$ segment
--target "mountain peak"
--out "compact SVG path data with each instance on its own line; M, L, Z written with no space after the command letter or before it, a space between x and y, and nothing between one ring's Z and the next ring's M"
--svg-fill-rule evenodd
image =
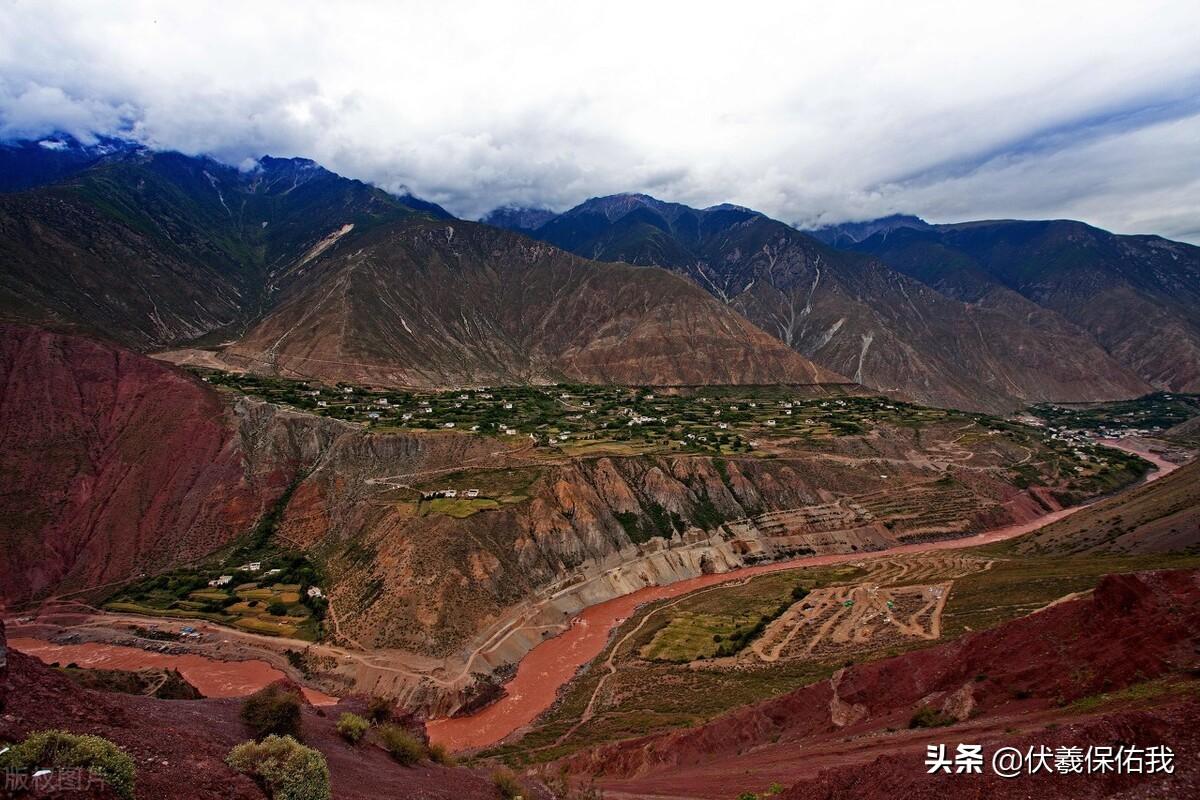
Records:
M896 213L882 217L863 221L839 223L803 231L803 232L827 244L837 247L847 247L863 241L878 233L887 233L900 229L929 230L932 226L921 218L914 215Z
M529 233L536 230L557 216L557 212L541 207L524 207L510 204L496 208L481 217L479 221L483 224L524 233Z

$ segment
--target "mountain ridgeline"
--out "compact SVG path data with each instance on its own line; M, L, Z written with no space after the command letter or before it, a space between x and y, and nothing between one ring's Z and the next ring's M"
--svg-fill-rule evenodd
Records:
M933 237L942 229L912 217L896 217L816 232L822 239L850 250L839 249L750 209L725 204L699 210L637 194L594 198L525 232L591 259L661 266L681 273L769 333L818 364L868 386L931 404L1002 412L1037 401L1080 401L1129 397L1156 387L1177 389L1186 384L1116 338L1100 336L1101 321L1090 328L1083 316L1114 312L1067 309L1070 299L1050 303L1040 295L995 279L968 295L930 277L931 270L898 267L873 249L871 244L892 242L898 234ZM1199 249L1154 238L1164 254L1155 261L1163 285L1190 281L1200 259ZM1125 338L1136 340L1156 335L1152 320L1164 318L1156 296L1145 296L1145 313ZM1092 268L1091 252L1072 241L1076 284ZM537 219L510 209L492 221ZM1097 232L1128 251L1130 238ZM1192 341L1181 322L1172 333L1185 342ZM1038 276L1040 268L1037 262L1026 264L1028 275ZM1194 354L1182 353L1193 366L1200 362ZM1080 295L1080 303L1096 302Z
M224 345L229 361L252 369L301 377L364 380L392 386L435 386L563 379L665 384L845 382L845 378L819 368L676 275L593 263L496 228L455 220L437 205L344 179L304 159L262 158L251 170L238 170L207 159L127 147L86 157L68 148L25 147L38 157L16 191L0 195L0 318L83 330L144 351Z
M1116 235L1073 220L1017 221L1004 220L932 226L900 226L885 234L877 233L852 245L854 250L877 258L894 268L968 304L999 294L1016 294L1078 327L1123 365L1157 388L1186 392L1200 391L1200 248L1154 236Z
M438 205L339 176L308 160L264 157L247 169L109 139L88 144L61 138L0 145L0 319L80 330L143 351L172 351L172 358L296 377L421 387L569 380L655 384L851 382L927 404L1002 413L1036 402L1075 402L1128 398L1156 389L1187 391L1200 387L1200 249L1156 237L1115 235L1075 222L982 222L940 226L902 215L803 232L748 208L724 204L700 210L638 194L594 198L564 213L505 206L476 223L455 219Z

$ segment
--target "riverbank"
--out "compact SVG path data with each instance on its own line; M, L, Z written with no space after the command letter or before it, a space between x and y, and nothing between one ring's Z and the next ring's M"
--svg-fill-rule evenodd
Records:
M601 654L613 630L631 616L640 605L679 596L706 587L778 571L855 562L904 554L967 548L998 542L1028 534L1086 508L1088 503L1044 514L1036 519L961 538L906 545L873 552L815 556L696 577L661 586L652 586L588 607L574 617L568 630L537 645L521 660L515 677L505 685L506 695L473 715L430 720L426 727L432 741L456 752L475 750L496 744L537 718L554 703L560 688L573 678L579 668ZM1154 464L1157 470L1147 475L1146 482L1156 480L1179 467L1148 451L1111 440L1104 444L1139 455Z
M30 638L14 638L8 641L10 647L48 664L75 664L80 667L94 669L137 670L148 668L164 668L176 670L206 697L215 698L244 696L285 677L284 673L260 660L224 661L193 654L175 654L159 653L121 645L93 642L74 644L57 644ZM335 705L339 699L305 686L304 695L314 706Z

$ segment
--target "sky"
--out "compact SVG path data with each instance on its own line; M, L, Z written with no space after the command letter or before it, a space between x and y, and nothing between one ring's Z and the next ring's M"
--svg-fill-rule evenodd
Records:
M478 2L60 2L0 0L0 139L41 137L60 131L84 139L105 133L240 165L263 154L310 157L336 172L398 192L406 189L468 219L507 204L565 209L591 196L638 191L696 206L733 202L803 227L910 212L935 222L985 218L1075 218L1124 233L1152 233L1200 243L1200 4L1189 2L808 2Z

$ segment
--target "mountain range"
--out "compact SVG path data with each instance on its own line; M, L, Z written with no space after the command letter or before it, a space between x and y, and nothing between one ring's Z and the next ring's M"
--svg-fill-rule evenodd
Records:
M263 157L247 169L107 139L91 144L59 137L0 146L0 318L77 329L146 352L170 351L170 358L290 376L420 387L568 380L655 384L848 382L931 405L1004 413L1037 402L1076 402L1128 398L1156 389L1188 391L1200 384L1200 248L1151 236L1119 236L1076 222L978 222L938 226L904 215L805 232L748 208L727 204L698 209L636 193L593 198L565 212L501 207L477 223L456 219L439 205L344 178L304 159Z
M506 209L485 217L588 258L666 267L682 274L809 359L869 387L936 405L1002 411L1033 402L1114 399L1141 394L1153 388L1188 389L1200 333L1186 310L1198 308L1194 296L1200 249L1155 237L1121 237L1071 222L1076 235L1060 238L1060 247L1034 248L1009 258L1029 279L1024 285L1007 275L984 280L982 267L960 272L941 250L906 251L907 261L884 243L913 240L932 242L950 234L946 226L933 226L915 217L899 216L805 233L750 209L725 204L700 210L635 194L594 198L552 218ZM1110 318L1127 304L1106 302L1119 296L1135 297L1141 312L1121 322ZM1165 332L1174 342L1158 358L1138 347ZM1051 280L1060 275L1062 292L1038 291L1038 275ZM985 232L1004 223L972 223L952 229ZM1145 263L1156 278L1137 279L1137 265ZM1193 286L1173 300L1169 286ZM1094 262L1102 241L1106 257ZM1187 364L1172 371L1167 364L1178 361ZM1027 223L1035 229L1051 223Z
M124 147L88 160L58 149L64 164L41 158L25 184L40 177L50 183L0 195L0 315L19 321L75 326L146 351L226 342L234 363L295 376L372 381L381 385L428 386L570 379L638 383L698 383L843 382L845 378L816 367L686 281L665 272L595 264L493 227L455 220L435 204L392 194L333 174L308 160L262 158L252 170L239 170L208 159Z

